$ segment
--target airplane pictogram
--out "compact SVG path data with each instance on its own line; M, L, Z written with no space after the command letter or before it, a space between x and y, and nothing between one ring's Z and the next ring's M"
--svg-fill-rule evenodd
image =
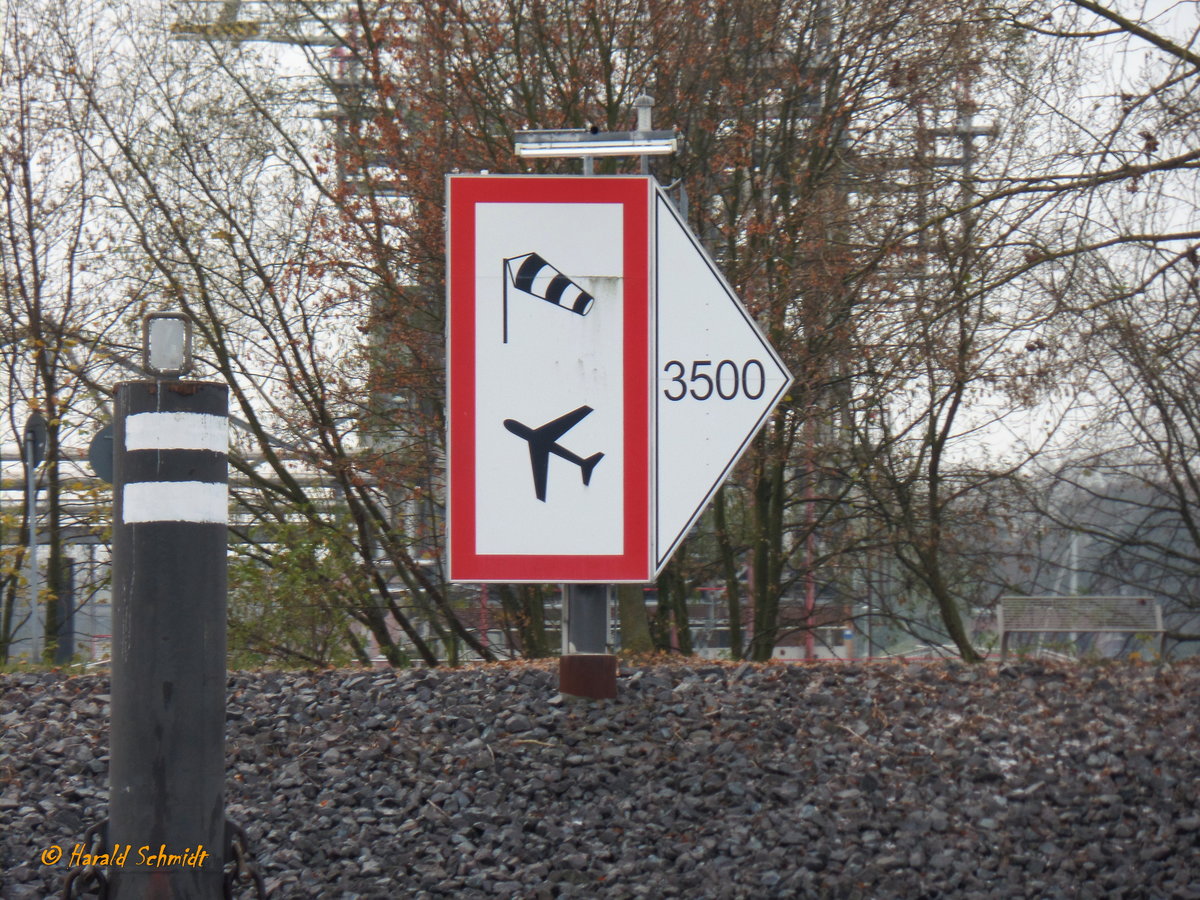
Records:
M591 407L584 405L537 428L531 428L513 419L505 419L503 423L506 429L529 443L529 451L536 497L545 503L546 498L549 458L553 454L580 466L583 485L588 485L594 468L604 455L601 451L585 459L561 446L557 440L593 411Z

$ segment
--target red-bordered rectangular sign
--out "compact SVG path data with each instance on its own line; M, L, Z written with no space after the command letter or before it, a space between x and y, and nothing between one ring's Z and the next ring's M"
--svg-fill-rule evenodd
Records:
M452 582L644 582L652 579L650 460L651 206L654 194L650 179L641 177L461 176L448 178L448 570Z

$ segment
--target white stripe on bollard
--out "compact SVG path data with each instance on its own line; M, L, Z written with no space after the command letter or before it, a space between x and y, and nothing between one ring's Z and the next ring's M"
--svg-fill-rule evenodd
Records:
M122 519L125 524L152 522L181 522L203 524L228 524L228 492L226 484L198 482L169 482L158 481L129 483L124 486Z
M226 454L228 447L228 421L226 417L196 413L170 412L150 412L134 414L127 417L125 425L125 447L126 451L147 450L204 450Z

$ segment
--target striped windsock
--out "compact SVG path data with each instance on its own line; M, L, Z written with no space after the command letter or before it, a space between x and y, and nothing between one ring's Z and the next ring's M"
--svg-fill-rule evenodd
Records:
M579 315L587 315L594 302L594 297L581 288L536 253L529 253L524 255L505 259L504 263L506 275L513 286L520 290Z

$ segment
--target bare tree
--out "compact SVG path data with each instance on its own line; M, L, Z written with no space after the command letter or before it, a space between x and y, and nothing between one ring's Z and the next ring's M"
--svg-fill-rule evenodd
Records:
M337 548L351 590L328 592L368 631L384 656L395 666L408 660L397 634L429 665L439 658L432 640L460 640L486 659L490 654L453 611L446 587L420 557L416 538L394 512L374 463L384 453L364 440L364 422L372 414L368 332L376 315L369 296L358 289L358 270L371 264L334 258L341 198L338 185L323 174L321 133L313 122L296 118L297 93L287 90L255 48L203 43L176 44L135 10L108 8L110 26L120 35L138 37L139 57L110 63L83 57L65 40L61 48L76 76L82 101L71 108L75 125L92 116L97 130L87 145L92 164L102 173L110 201L122 215L133 240L121 247L125 289L146 305L175 304L195 319L208 371L228 383L244 436L235 442L230 461L246 485L236 490L240 508L235 528L250 549L281 540L289 523L304 522L317 543ZM270 552L258 554L265 566L274 563Z
M312 572L315 604L350 613L395 665L406 661L405 645L429 663L457 641L491 655L458 606L474 597L441 581L445 172L514 169L512 134L529 126L631 128L633 97L654 94L658 124L679 129L683 151L654 165L798 379L728 486L695 542L665 574L658 591L679 626L698 585L723 585L734 652L764 660L784 632L813 627L816 602L850 607L863 585L883 583L932 605L934 617L897 612L925 637L939 630L972 660L971 616L990 600L977 584L989 535L1015 495L1002 489L1041 447L989 458L981 446L1012 419L1042 408L1068 376L1077 392L1111 374L1099 397L1124 400L1146 425L1136 443L1158 453L1186 374L1149 366L1165 333L1187 331L1164 305L1181 286L1194 293L1195 234L1170 225L1173 200L1196 165L1191 47L1093 4L797 3L583 2L280 4L279 27L302 43L283 51L203 26L164 22L148 11L96 0L99 32L138 44L138 57L109 65L60 23L64 120L121 224L106 248L106 272L133 305L179 304L199 323L208 371L230 383L242 431L232 459L240 474L238 528L248 554L282 578ZM1167 60L1135 93L1102 97L1086 122L1067 75L1096 32L1084 18L1099 15ZM520 646L545 650L543 593L535 587L497 591ZM298 521L341 573L271 557ZM117 347L122 336L71 317L70 333ZM1100 345L1120 366L1083 366ZM1156 300L1153 321L1130 315L1147 296ZM532 171L564 172L566 163L540 162ZM332 131L299 110L332 118Z
M468 169L510 167L511 134L520 127L542 125L627 127L631 99L644 90L658 97L660 122L674 123L686 139L680 157L657 165L661 181L687 186L690 218L799 376L790 401L764 432L737 481L718 498L719 565L706 575L721 578L728 589L731 627L738 630L744 600L754 608L752 656L767 658L777 636L781 599L814 588L817 564L855 547L845 523L847 482L840 473L854 456L855 418L895 401L898 382L913 376L911 370L881 365L863 374L854 365L891 321L895 337L909 323L888 311L911 295L910 286L896 259L963 253L954 246L916 245L926 230L964 219L951 213L965 204L958 181L923 162L927 182L886 191L866 187L885 173L922 168L917 149L935 123L921 124L923 112L946 99L978 59L987 34L982 10L966 10L936 29L940 6L917 3L859 6L728 3L703 16L689 4L520 4L465 10L450 2L403 21L404 37L377 27L363 46L362 68L378 86L382 110L375 133L381 142L371 150L397 163L415 214L440 210L441 183L413 164L432 157ZM974 290L969 299L927 301L922 349L930 371L941 373L945 346L971 345L982 299ZM439 281L440 217L412 216L400 228L430 265L413 278ZM950 410L952 423L966 391L986 372L967 368L948 391L937 388L930 402ZM953 429L931 413L935 488ZM678 597L682 580L670 571L659 597ZM948 324L955 303L972 318L956 332ZM749 561L751 594L743 596L740 559ZM916 560L927 569L936 559L927 555ZM941 535L935 520L924 537ZM895 350L907 359L911 341ZM943 590L947 618L954 609Z
M1139 20L1088 0L1045 11L1035 27L1028 16L1020 20L1025 27L1051 34L1064 54L1083 61L1099 59L1106 68L1091 78L1090 118L1075 145L1086 149L1061 176L1012 186L1015 191L1040 192L1075 224L1058 242L1031 250L1030 264L1064 298L1071 324L1046 340L1073 362L1073 410L1064 448L1048 467L1056 487L1035 494L1035 505L1054 525L1069 530L1073 547L1083 542L1087 552L1057 566L1081 574L1092 590L1150 592L1164 597L1178 639L1195 639L1197 532L1196 411L1192 397L1198 348L1193 341L1200 231L1196 231L1197 93L1200 88L1195 21Z
M45 460L37 477L46 499L47 562L45 592L39 599L45 610L44 658L48 661L65 661L58 649L61 624L71 613L64 552L64 498L70 478L63 470L65 446L93 423L98 405L84 376L96 363L96 350L87 335L104 335L112 305L97 301L95 294L103 279L95 264L109 237L100 223L98 184L80 132L69 127L64 111L72 100L72 83L58 58L51 25L67 19L66 4L18 4L6 6L0 40L0 86L6 129L0 140L0 379L4 385L9 433L22 434L24 413L39 413L46 422ZM0 646L7 655L16 585L12 571L6 575L6 605ZM71 12L74 34L86 41L88 20ZM20 552L13 557L14 571L24 561ZM28 520L21 522L22 534L28 534ZM85 130L89 121L76 123Z

